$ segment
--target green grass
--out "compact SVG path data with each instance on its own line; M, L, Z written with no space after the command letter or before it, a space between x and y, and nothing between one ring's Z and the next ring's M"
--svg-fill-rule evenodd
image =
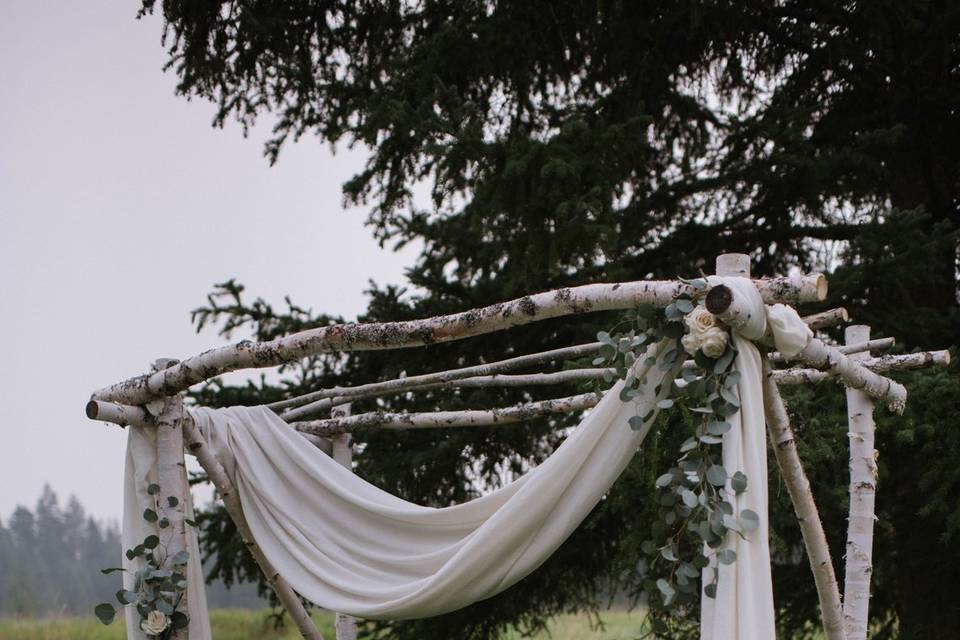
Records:
M4 640L125 640L125 628L119 619L109 626L101 625L91 613L90 617L29 619L0 618L0 637ZM605 628L601 630L591 624L592 620L586 616L560 616L550 623L550 634L541 634L534 640L632 640L638 636L641 626L642 615L636 612L630 613L611 611L601 615ZM216 610L210 613L214 640L244 640L253 639L276 640L295 640L300 637L289 622L282 630L274 630L265 611L229 610ZM328 614L316 614L315 619L320 630L326 638L333 638L333 616ZM519 640L521 635L512 633L507 637L511 640Z

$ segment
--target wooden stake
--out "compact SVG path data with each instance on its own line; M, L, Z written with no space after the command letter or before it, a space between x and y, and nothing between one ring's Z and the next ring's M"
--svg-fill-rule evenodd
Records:
M874 407L872 399L860 390L848 388L846 393L850 450L849 518L847 536L843 612L847 640L866 640L868 629L873 533L875 517L875 498L877 478L876 452L874 448L875 428L873 412ZM869 340L870 328L864 325L846 327L845 342L849 343ZM869 357L869 353L858 353L849 357L860 362Z
M323 640L323 636L316 627L310 615L297 594L277 571L271 565L254 539L244 516L238 493L222 465L213 454L193 420L185 420L183 433L190 452L194 455L218 491L228 514L234 522L243 541L248 548L282 604L291 616L302 637L308 640Z
M333 459L343 467L352 470L352 463L353 451L351 434L344 433L332 437ZM335 628L336 640L357 640L357 620L351 616L337 612L335 616ZM334 408L332 412L332 418L342 418L350 416L352 406L348 403Z

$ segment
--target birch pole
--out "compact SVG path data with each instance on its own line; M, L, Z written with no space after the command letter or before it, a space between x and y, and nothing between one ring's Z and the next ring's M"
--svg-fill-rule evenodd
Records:
M352 437L350 433L343 433L332 437L332 456L335 461L348 470L352 470L352 460L353 454ZM349 615L338 612L335 615L335 630L336 640L357 640L357 622L355 618ZM333 418L341 418L351 416L351 404L347 403L334 408L331 414Z
M874 444L875 439L874 404L871 398L860 390L846 388L850 453L849 520L847 533L843 615L847 640L866 640L868 628L873 536L877 471ZM870 327L864 325L856 325L845 328L845 343L869 341ZM859 353L850 356L854 361L869 358L869 353Z
M147 409L153 414L156 431L157 481L161 491L157 496L158 533L166 549L165 565L172 571L177 570L171 561L177 554L188 550L185 511L189 498L189 489L184 456L183 425L185 412L182 395L177 395L148 404ZM176 609L190 618L188 590L196 588L203 589L203 585L192 585L187 581ZM189 625L171 631L170 640L187 640L189 636ZM177 360L159 359L153 365L153 369L158 371L176 364ZM187 563L198 562L199 558L189 558ZM184 570L185 576L190 574Z
M298 595L286 581L274 568L255 541L244 516L239 496L230 478L222 465L212 452L193 420L183 420L184 438L190 451L196 458L216 488L230 517L235 524L243 542L250 551L267 580L274 590L280 602L290 614L302 637L307 640L324 640Z
M824 531L808 480L798 454L788 415L770 369L768 360L763 358L763 388L764 408L768 431L779 468L793 505L800 527L805 548L815 580L825 635L828 640L845 640L840 593Z

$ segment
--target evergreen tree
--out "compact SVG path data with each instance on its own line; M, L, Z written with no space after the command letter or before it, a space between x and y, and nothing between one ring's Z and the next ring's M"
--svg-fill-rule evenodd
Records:
M401 320L484 305L537 290L600 281L696 274L724 250L751 253L757 275L816 267L831 270L832 304L842 303L880 334L896 334L907 348L955 345L960 334L957 292L960 149L960 1L860 2L662 1L454 2L386 3L257 1L224 5L167 0L161 4L170 61L183 96L209 99L218 105L217 125L233 117L248 126L264 114L277 120L266 154L275 161L286 139L310 133L329 143L358 143L371 149L367 167L343 187L348 203L369 205L372 230L385 243L423 242L424 249L408 275L417 297L398 287L373 287L364 320ZM917 477L933 486L955 486L955 465L925 463L923 451L957 451L957 433L930 430L952 399L934 394L926 405L913 401L907 418L881 417L881 458L910 461L880 477L875 617L898 617L902 638L960 636L960 609L934 606L960 568L960 558L947 547L957 534L955 494L917 491ZM507 623L538 627L547 614L594 606L605 579L628 591L638 587L634 566L652 507L644 502L657 469L675 455L679 424L663 430L576 534L535 574L496 598L438 619L380 624L377 632L394 637L493 638ZM478 481L492 487L553 449L563 420L543 421L518 429L435 430L419 433L363 433L359 473L392 492L419 503L445 505L474 497ZM289 369L283 385L209 386L197 396L208 404L256 403L322 385L352 384L409 371L426 371L583 341L617 320L604 313L577 322L555 321L427 350L315 358ZM833 410L799 426L817 492L837 510L825 509L828 530L843 532L845 417L822 389L816 399ZM262 301L247 306L233 282L225 284L194 318L262 339L331 320L300 308L275 310ZM795 554L799 541L783 500L774 505L783 561L777 568L777 596L788 622L815 617L809 570ZM516 390L475 390L383 400L391 410L505 405L521 398ZM249 564L221 514L211 513L207 549L220 552L218 572L228 575ZM428 183L431 201L414 202L412 186ZM956 388L956 378L938 376L944 392ZM557 394L554 389L529 392L535 398ZM143 13L155 11L154 0L143 0Z

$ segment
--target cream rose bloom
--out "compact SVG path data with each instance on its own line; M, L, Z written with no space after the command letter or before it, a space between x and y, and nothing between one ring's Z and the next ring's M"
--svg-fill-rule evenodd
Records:
M703 333L700 337L700 347L704 354L711 358L719 358L724 352L727 346L728 340L728 335L726 331L718 327L714 326Z
M158 636L166 630L170 623L169 619L166 615L159 611L154 610L150 612L146 618L141 622L140 627L145 634L152 636Z
M686 315L684 319L690 333L698 336L711 328L717 325L716 319L713 314L708 311L705 307L697 306L690 313Z
M681 343L684 349L689 355L693 356L701 346L699 335L692 333L687 333L681 339Z
M697 306L683 318L689 332L681 338L681 343L685 351L694 356L699 349L708 357L717 358L721 356L725 350L728 342L728 335L726 330L721 327L714 315L702 306Z

